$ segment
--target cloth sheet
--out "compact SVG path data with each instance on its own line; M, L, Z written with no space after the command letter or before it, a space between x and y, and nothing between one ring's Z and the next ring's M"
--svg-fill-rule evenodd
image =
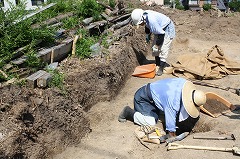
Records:
M225 56L223 51L218 45L214 45L204 57L204 55L194 54L185 54L178 57L178 59L177 63L173 64L172 63L173 71L173 75L178 76L184 76L185 78L192 79L219 79L224 77L228 75L235 75L240 74L240 62L232 60L226 57Z

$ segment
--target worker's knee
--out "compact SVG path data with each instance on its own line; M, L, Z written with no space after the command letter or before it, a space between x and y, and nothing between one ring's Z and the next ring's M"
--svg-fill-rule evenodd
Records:
M152 125L150 126L156 125L156 121L154 117L150 116L145 116L138 112L137 111L134 115L134 122L139 125Z

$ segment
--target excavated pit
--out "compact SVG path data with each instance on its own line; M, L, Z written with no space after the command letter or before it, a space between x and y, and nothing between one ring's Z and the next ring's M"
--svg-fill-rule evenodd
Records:
M96 103L102 101L109 101L116 97L116 96L130 76L136 66L144 59L147 48L143 47L132 41L132 35L119 40L120 45L113 45L109 50L110 53L104 56L85 60L70 57L62 61L58 69L65 74L65 89L61 90L53 88L43 89L36 88L30 89L24 86L9 85L0 89L1 93L0 101L1 101L0 115L1 113L0 128L1 132L0 158L49 158L53 155L60 152L68 146L79 144L82 137L91 132L89 120L86 116L86 112ZM124 28L130 32L132 28ZM145 39L138 39L139 43Z
M88 110L96 103L102 101L110 101L115 98L137 65L145 63L147 53L149 48L145 45L145 34L143 29L133 30L126 28L130 32L129 36L123 38L117 43L113 44L103 57L97 57L92 59L82 60L75 58L68 58L61 62L59 69L65 76L64 90L60 90L55 88L41 89L28 89L30 88L11 85L0 89L1 93L0 100L0 158L50 158L55 154L61 153L66 147L71 146L78 145L83 137L92 131L89 120L86 115ZM220 18L216 18L216 12L207 12L203 14L189 11L169 10L164 10L157 6L151 9L163 11L162 12L167 14L172 18L176 25L177 31L177 36L183 38L197 38L206 41L224 39L224 41L230 41L239 42L239 18L234 17ZM213 130L216 124L212 118L203 114L194 129L194 132L205 132ZM191 48L186 40L186 45L175 43L176 50L172 52L175 58L182 53L186 53L186 50L196 53L198 50ZM224 27L231 23L231 29ZM204 27L204 35L202 29Z

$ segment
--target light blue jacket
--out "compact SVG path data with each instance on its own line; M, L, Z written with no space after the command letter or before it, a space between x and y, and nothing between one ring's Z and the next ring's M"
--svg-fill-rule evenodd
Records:
M175 28L174 24L171 19L167 16L161 13L155 11L149 10L145 10L144 12L144 16L146 20L146 27L148 27L152 33L156 35L157 34L163 34L168 35L171 39L175 37ZM164 29L165 27L165 31Z
M166 128L167 131L168 129L171 133L176 131L176 120L178 113L180 110L180 108L184 108L182 100L182 89L186 81L186 79L180 78L168 78L154 82L150 84L150 89L152 96L154 102L157 107L164 112L165 116ZM186 109L181 109L182 114L187 114L187 116L190 116L186 113Z

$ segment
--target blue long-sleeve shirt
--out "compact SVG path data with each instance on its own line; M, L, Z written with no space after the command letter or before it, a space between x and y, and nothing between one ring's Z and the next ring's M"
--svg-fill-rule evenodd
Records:
M150 10L146 10L145 9L144 14L146 21L146 27L150 29L150 31L154 34L166 34L170 36L170 38L174 38L175 36L175 28L173 23L169 17L161 13L154 11ZM163 29L167 26L168 26L165 31Z
M150 84L150 89L152 96L153 100L158 108L163 111L165 115L166 129L167 130L171 132L175 132L176 130L176 121L177 115L181 107L181 111L184 116L183 118L188 118L188 113L186 117L186 112L186 111L183 106L182 99L182 89L186 81L186 79L180 78L169 78L157 81Z

